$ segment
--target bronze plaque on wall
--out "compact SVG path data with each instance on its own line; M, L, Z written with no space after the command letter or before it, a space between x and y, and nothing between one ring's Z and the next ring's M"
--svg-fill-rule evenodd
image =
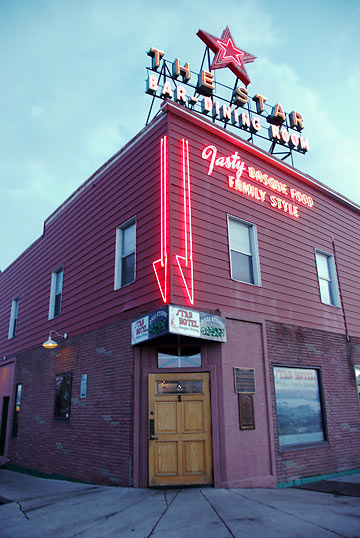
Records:
M234 367L234 371L235 391L237 393L255 393L255 368L250 368Z
M238 394L239 412L239 416L240 430L246 430L255 429L255 422L254 409L253 394Z

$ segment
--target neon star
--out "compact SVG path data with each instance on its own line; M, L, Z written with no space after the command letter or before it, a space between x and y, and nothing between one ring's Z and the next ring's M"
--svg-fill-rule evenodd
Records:
M256 59L256 57L242 49L237 48L235 45L228 27L226 27L220 39L200 29L197 34L200 38L215 54L210 70L213 70L228 67L246 86L251 82L245 68L244 64L252 62Z
M244 51L241 50L235 47L231 38L229 36L227 43L224 43L220 40L216 40L219 45L223 50L223 51L222 55L223 59L228 59L226 58L232 59L241 67L243 67L243 65L240 57L245 55Z

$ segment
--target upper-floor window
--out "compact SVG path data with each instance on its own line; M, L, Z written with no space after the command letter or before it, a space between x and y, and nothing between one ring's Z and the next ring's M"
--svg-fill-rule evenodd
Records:
M261 286L260 270L257 240L257 235L256 226L248 222L238 219L234 217L228 216L228 229L229 241L230 259L231 279Z
M340 306L340 301L337 281L334 257L326 253L317 250L315 251L319 285L321 302L329 305Z
M16 334L17 325L19 308L19 297L12 299L9 327L8 339L14 338Z
M115 265L115 278L114 289L118 289L135 281L135 267L136 245L136 221L134 217L116 229L116 242Z
M51 288L50 294L49 313L49 320L60 315L61 311L62 298L63 278L64 268L60 267L52 273Z

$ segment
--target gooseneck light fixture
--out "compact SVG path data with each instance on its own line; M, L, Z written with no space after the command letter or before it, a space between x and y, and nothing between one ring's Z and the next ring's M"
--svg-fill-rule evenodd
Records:
M49 337L47 341L45 341L42 345L43 347L50 350L55 349L58 345L58 343L51 338L51 334L54 333L56 333L56 335L64 338L65 340L68 336L68 334L67 333L61 334L57 331L55 330L51 330L49 333Z

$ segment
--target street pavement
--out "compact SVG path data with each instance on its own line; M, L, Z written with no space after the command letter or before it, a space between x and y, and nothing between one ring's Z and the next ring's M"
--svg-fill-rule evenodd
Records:
M322 538L338 537L360 538L360 473L326 481L328 492L292 488L270 489L216 489L208 487L179 489L139 489L111 487L40 478L0 468L0 538L68 538L72 537L95 538L119 537L124 538Z

